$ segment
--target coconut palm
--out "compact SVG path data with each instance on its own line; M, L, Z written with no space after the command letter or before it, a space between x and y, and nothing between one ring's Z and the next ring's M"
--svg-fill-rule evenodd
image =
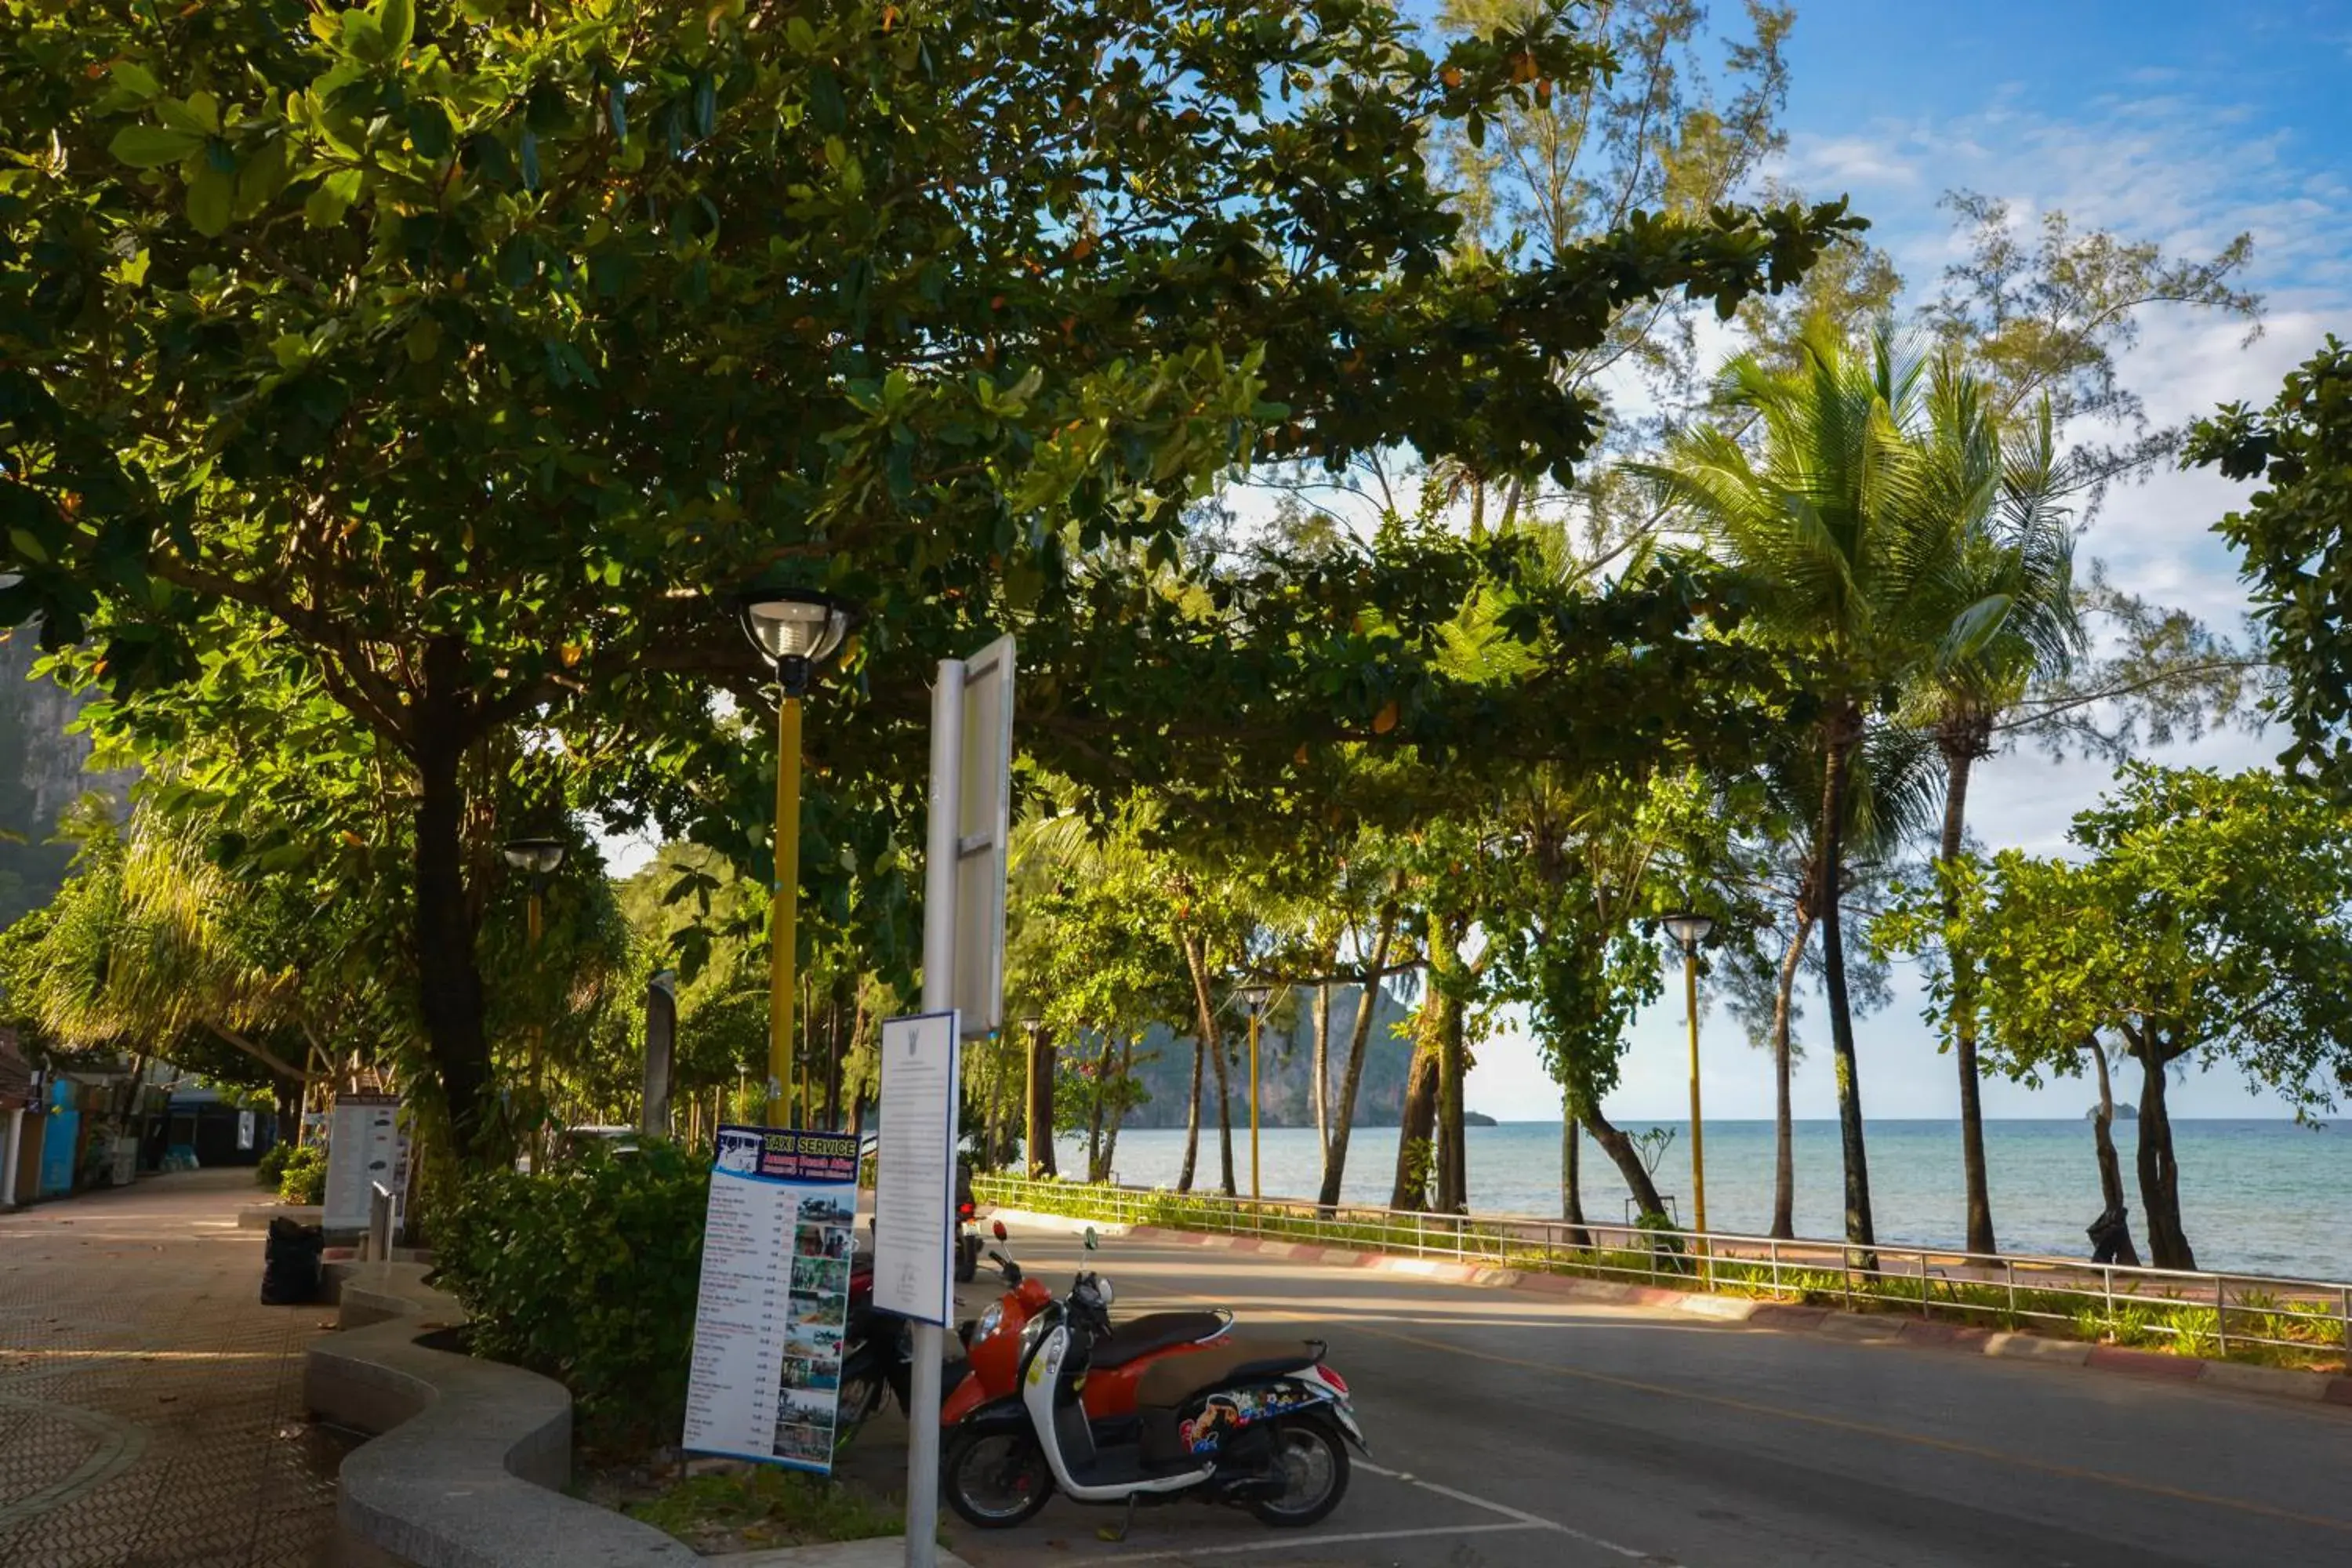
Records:
M1803 673L1818 703L1815 740L1823 776L1817 822L1824 989L1836 1067L1848 1237L1874 1267L1874 1239L1841 913L1847 800L1867 718L1882 692L1897 688L1938 658L1958 658L2000 623L1996 609L1970 595L1961 570L1968 521L1925 500L1933 489L1918 468L1928 379L1927 363L1882 326L1857 350L1822 322L1803 333L1793 368L1777 373L1751 354L1733 359L1720 377L1720 401L1750 421L1741 433L1706 426L1676 433L1662 462L1638 467L1752 595L1756 634L1777 644Z
M1956 863L1963 848L1969 785L1974 763L1991 755L2001 722L2042 682L2063 679L2085 645L2072 574L2073 533L2057 499L2063 490L2048 402L2004 423L1990 390L1948 356L1938 360L1927 402L1927 432L1907 467L1917 506L1963 520L1956 583L1975 621L1919 669L1906 716L1932 736L1944 770L1944 809L1938 851L1939 874ZM1984 1151L1974 1011L1968 1002L1969 975L1957 966L1952 978L1955 1054L1959 1080L1969 1250L1997 1251ZM1957 916L1956 893L1947 892L1947 916Z

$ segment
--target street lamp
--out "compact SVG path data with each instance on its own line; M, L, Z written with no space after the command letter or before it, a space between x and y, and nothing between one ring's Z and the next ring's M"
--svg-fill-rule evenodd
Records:
M1270 998L1271 992L1266 986L1252 984L1241 987L1236 992L1237 999L1248 1009L1248 1038L1250 1083L1249 1102L1252 1194L1254 1203L1260 1200L1259 1111L1259 1032L1261 1016Z
M856 620L855 611L831 596L815 591L762 587L740 594L734 603L745 634L772 666L782 693L779 710L774 874L771 912L772 945L767 1114L772 1123L779 1121L790 1075L792 1018L796 982L796 919L802 739L801 701L816 672L836 657Z
M543 837L525 837L506 840L499 851L509 867L528 874L527 941L535 966L542 932L542 898L545 890L564 858L566 845L560 839ZM542 1093L543 1024L534 1016L530 1034L529 1069L534 1117L543 1117ZM534 1126L531 1135L532 1165L537 1168L541 1130Z
M1694 1191L1694 1223L1704 1247L1707 1226L1705 1199L1698 1021L1696 1005L1697 948L1714 929L1714 919L1703 913L1685 911L1666 915L1662 922L1668 934L1682 947L1685 961L1690 1049L1689 1080Z

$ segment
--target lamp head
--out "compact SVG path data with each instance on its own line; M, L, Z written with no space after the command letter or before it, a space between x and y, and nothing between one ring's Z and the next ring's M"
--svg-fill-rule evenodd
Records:
M813 676L839 652L856 619L851 608L830 595L812 590L778 588L749 590L736 599L739 616L748 637L774 668L780 683L791 697L803 696Z
M1269 1002L1271 995L1270 988L1254 984L1236 988L1235 996L1253 1015L1260 1014Z
M541 877L550 876L559 868L565 856L565 845L560 838L542 837L519 837L508 840L501 847L501 856L510 867Z
M1713 918L1702 913L1685 911L1664 916L1662 922L1667 931L1687 952L1692 951L1711 933L1715 923Z

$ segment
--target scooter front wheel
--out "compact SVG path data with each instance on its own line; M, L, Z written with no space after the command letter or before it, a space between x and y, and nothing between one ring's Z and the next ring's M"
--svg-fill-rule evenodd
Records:
M1285 1491L1278 1497L1250 1503L1251 1511L1262 1521L1278 1527L1303 1528L1319 1522L1336 1509L1347 1491L1350 1475L1350 1463L1344 1440L1328 1421L1311 1416L1283 1421L1273 1431L1273 1472L1285 1482Z
M1015 1527L1035 1515L1050 1499L1055 1486L1051 1469L1033 1433L1001 1430L961 1433L950 1436L941 1459L941 1478L947 1500L957 1514L978 1528L999 1529Z

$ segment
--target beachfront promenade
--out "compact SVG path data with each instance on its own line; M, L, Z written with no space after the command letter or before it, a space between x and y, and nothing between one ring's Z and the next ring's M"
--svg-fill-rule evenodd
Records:
M319 1561L332 1525L334 1445L301 1419L302 1352L333 1316L330 1306L264 1307L258 1301L263 1233L236 1227L237 1207L257 1201L251 1170L226 1169L166 1176L0 1216L0 1566L20 1568L301 1568Z
M1284 1541L1242 1516L1184 1508L1142 1514L1129 1542L1098 1544L1093 1531L1116 1517L1057 1501L1020 1531L958 1537L958 1552L980 1568L1099 1563L1387 1564L1399 1568L1591 1568L1631 1562L1708 1568L2067 1564L2074 1568L2323 1568L2352 1561L2352 1496L2341 1480L2352 1447L2352 1407L2296 1404L2174 1381L1878 1342L1710 1323L1666 1310L1597 1305L1256 1254L1117 1237L1087 1260L1116 1281L1121 1313L1212 1302L1231 1306L1250 1330L1326 1338L1332 1364L1349 1379L1374 1451L1340 1511L1306 1541ZM1084 1255L1073 1237L1018 1235L1023 1261L1060 1288ZM968 1308L988 1299L986 1279L964 1290Z

